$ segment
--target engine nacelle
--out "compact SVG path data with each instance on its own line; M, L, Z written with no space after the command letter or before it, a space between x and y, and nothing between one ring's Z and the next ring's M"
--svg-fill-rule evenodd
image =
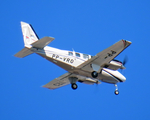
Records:
M106 64L102 67L114 70L122 69L126 69L125 68L122 62L118 60L112 60L112 62L111 60L109 64Z
M81 79L81 78L77 81L79 82L92 85L93 84L100 84L100 81L96 80L98 79L87 78Z

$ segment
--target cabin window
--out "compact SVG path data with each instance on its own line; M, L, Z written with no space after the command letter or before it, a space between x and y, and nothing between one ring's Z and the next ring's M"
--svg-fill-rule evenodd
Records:
M78 53L76 53L76 57L80 57L80 54Z
M89 59L89 55L85 54L83 54L83 58L85 59Z
M68 52L68 55L73 56L73 53L72 52Z

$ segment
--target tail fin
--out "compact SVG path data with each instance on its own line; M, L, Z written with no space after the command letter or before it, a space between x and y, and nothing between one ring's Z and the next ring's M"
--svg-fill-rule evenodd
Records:
M21 58L22 58L33 53L30 49L32 47L32 43L34 43L39 40L39 39L33 28L30 24L23 22L21 22L22 33L23 35L24 42L25 48L24 48L16 54L14 56Z
M21 22L21 25L23 37L24 41L25 47L30 48L32 47L31 44L37 41L38 41L39 38L38 37L33 28L30 24L23 22Z
M41 49L45 47L47 45L55 39L51 37L45 37L41 39L39 39L37 35L31 25L27 23L23 22L21 22L21 25L23 36L25 47L26 48L24 48L16 54L14 56L21 58L22 58L33 53L34 53L31 49L32 47L37 48L41 48Z

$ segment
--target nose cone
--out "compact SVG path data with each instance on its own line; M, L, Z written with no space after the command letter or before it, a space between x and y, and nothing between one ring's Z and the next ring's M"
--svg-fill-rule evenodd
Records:
M119 81L117 82L125 82L126 80L126 79L119 71L107 69L105 68L102 69L104 70L108 73L112 75L111 76L117 80Z
M122 74L118 77L120 78L123 83L124 81L125 83L126 79Z
M126 80L126 78L118 71L113 71L112 74L121 82L125 82Z
M125 82L126 80L125 76L123 76L118 70L115 75L120 81L121 82Z

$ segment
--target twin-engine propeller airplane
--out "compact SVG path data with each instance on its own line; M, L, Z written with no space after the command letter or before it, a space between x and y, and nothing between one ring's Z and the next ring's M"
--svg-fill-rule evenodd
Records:
M21 58L22 58L33 53L35 53L39 55L62 68L68 71L68 73L66 73L59 77L51 81L45 85L43 87L51 89L55 89L66 85L71 84L72 89L76 90L78 86L77 86L76 82L79 82L89 84L98 84L101 82L100 81L108 83L114 84L116 88L115 93L117 96L119 93L117 83L126 81L126 79L121 73L116 70L121 69L125 69L124 64L124 63L114 59L117 55L118 55L126 48L131 44L131 42L126 40L121 40L116 43L108 48L99 53L94 56L73 51L62 50L47 46L48 44L54 40L54 38L50 37L45 37L41 39L40 39L34 31L31 25L27 23L21 21L21 25L23 36L25 47L14 56Z

